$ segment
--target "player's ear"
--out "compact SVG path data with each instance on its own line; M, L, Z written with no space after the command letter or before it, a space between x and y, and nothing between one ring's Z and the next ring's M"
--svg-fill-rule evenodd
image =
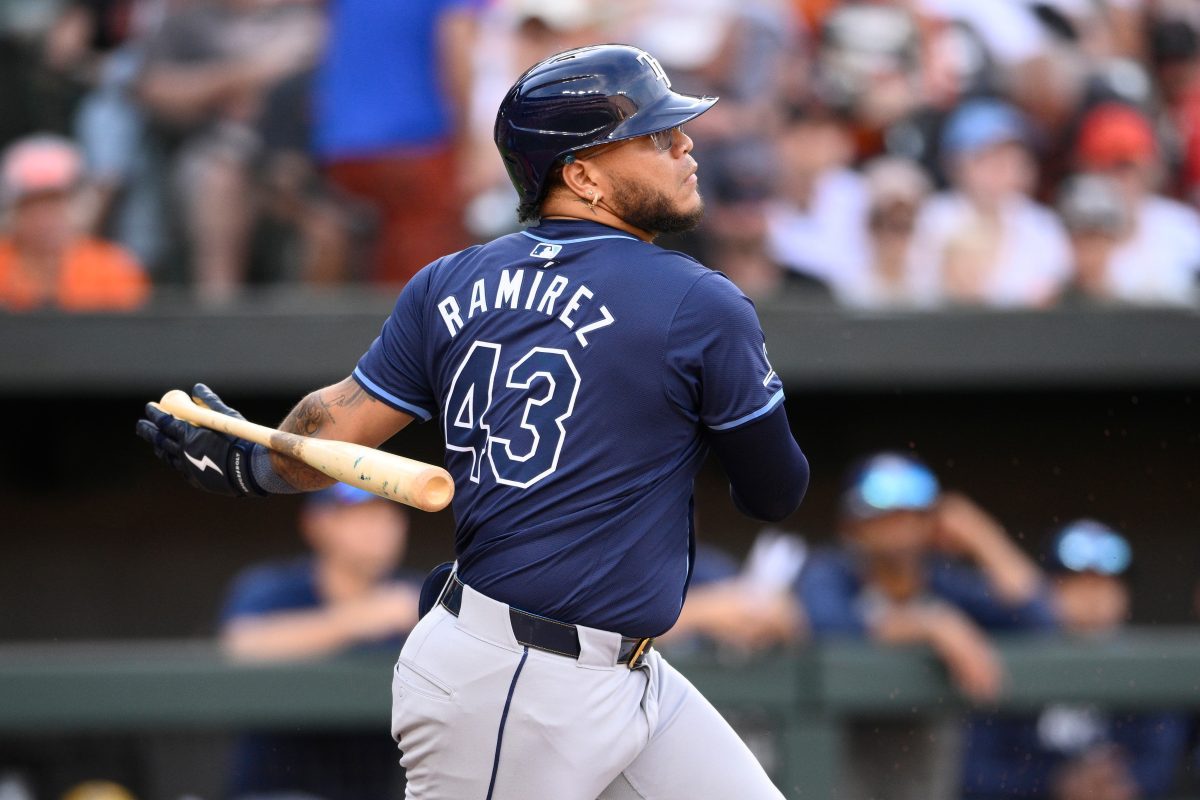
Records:
M589 160L573 160L562 167L562 180L568 191L577 197L587 202L601 191L597 181L600 177L598 165Z

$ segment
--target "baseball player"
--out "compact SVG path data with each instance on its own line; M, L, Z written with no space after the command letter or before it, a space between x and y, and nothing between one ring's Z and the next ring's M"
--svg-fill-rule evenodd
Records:
M711 108L717 98L679 95L654 57L632 46L604 45L565 51L530 68L509 91L498 112L494 138L520 199L518 216L533 227L434 261L407 284L382 331L347 379L306 396L280 426L287 431L377 446L414 420L436 420L445 437L446 465L455 478L456 563L426 580L431 606L405 643L394 671L392 729L402 751L410 798L505 800L525 799L754 800L783 797L726 722L651 645L680 614L692 569L692 481L711 448L728 473L733 501L746 514L773 521L793 512L808 486L808 464L790 432L779 377L772 371L753 306L727 279L686 256L653 246L656 235L689 229L702 217L691 140L681 126ZM237 496L320 489L331 479L286 456L190 425L150 408L138 431L195 485ZM235 413L199 384L196 398L222 413Z

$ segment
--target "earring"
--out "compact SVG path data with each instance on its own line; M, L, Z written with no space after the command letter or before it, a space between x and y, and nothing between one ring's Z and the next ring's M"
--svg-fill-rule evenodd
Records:
M599 196L595 196L593 192L589 191L589 195L592 199L590 200L589 205L590 208L594 213L597 202L599 202L600 198Z

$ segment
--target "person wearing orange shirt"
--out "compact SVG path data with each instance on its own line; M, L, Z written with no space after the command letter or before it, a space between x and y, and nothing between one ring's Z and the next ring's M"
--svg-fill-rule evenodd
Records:
M143 304L149 293L150 285L141 267L131 255L116 244L84 236L76 223L75 206L83 181L82 161L77 148L68 140L40 134L20 140L7 148L0 169L0 202L6 215L5 231L0 237L0 310L21 311L50 307L71 311L129 310Z

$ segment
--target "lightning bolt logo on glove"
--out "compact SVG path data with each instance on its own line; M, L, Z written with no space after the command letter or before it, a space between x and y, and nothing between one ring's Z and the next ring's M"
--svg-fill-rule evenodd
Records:
M186 452L182 453L201 473L211 467L218 475L224 475L223 471L215 464L207 454L201 459L197 459Z

